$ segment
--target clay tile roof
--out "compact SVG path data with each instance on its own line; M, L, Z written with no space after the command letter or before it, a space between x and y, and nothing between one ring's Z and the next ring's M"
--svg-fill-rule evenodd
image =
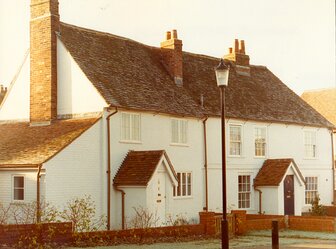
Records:
M266 159L262 167L254 180L254 185L255 187L260 186L278 186L286 173L289 166L293 163L293 165L302 181L304 182L304 179L294 161L295 160L289 158L289 159Z
M51 125L45 126L30 126L28 122L24 122L6 123L0 124L0 168L4 168L13 166L18 167L28 167L28 165L37 165L45 162L48 160L68 145L75 139L94 124L99 119L95 118L89 118L87 119L80 119L58 120L51 123Z
M159 162L163 156L166 156L169 164L170 164L169 160L164 150L159 150L155 151L130 151L127 155L119 169L114 179L114 185L118 186L147 186L147 185L155 171L157 167ZM171 165L169 165L174 175L175 175L175 172Z
M327 89L324 89L304 92L301 97L309 104L313 107L326 118L332 123L336 126L336 88L331 88Z
M220 105L219 90L216 83L214 68L219 62L219 58L183 52L183 86L176 85L163 65L160 48L148 46L132 40L110 34L99 32L61 23L59 38L81 69L109 105L137 110L151 111L177 115L197 117L214 116L220 116ZM290 123L322 127L332 127L334 126L280 81L273 73L263 66L250 66L250 77L237 74L235 69L236 65L232 62L227 62L231 64L229 85L225 93L226 101L226 114L228 118L250 119L260 121Z

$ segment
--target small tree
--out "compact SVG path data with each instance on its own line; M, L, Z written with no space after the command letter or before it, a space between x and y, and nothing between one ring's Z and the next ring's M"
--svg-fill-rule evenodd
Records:
M318 194L317 194L311 204L312 206L310 210L309 210L313 216L322 216L326 215L326 209L323 205L319 204L320 199Z

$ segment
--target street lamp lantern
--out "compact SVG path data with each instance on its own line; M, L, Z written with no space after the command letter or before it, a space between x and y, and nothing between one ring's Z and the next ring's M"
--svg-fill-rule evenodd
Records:
M229 74L229 67L225 64L223 59L221 59L220 63L215 69L217 84L220 89L221 97L221 127L222 149L222 203L223 215L221 223L222 249L229 249L228 223L227 218L227 214L226 216L227 211L226 178L226 162L225 129L225 88L228 84Z
M226 86L228 85L229 67L225 64L223 59L222 58L219 64L215 69L217 84L220 88L222 86Z

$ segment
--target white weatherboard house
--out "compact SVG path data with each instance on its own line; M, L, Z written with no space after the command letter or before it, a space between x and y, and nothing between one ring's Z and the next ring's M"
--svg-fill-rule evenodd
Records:
M59 21L58 0L31 0L31 36L30 51L15 82L9 88L0 109L0 202L6 204L45 200L61 208L70 198L90 195L95 202L98 214L108 216L108 228L119 229L134 216L134 208L142 207L159 217L159 225L164 224L170 216L181 215L190 219L198 219L198 212L204 210L221 212L221 153L220 130L220 98L213 68L220 62L217 58L182 51L182 41L178 39L176 31L168 32L160 47L151 47L126 38L73 26ZM318 193L323 204L330 205L332 201L332 161L331 130L334 126L302 100L265 67L250 65L243 42L236 41L225 61L230 65L229 85L226 90L227 172L228 209L242 209L250 213L283 214L300 214L308 209L313 198Z

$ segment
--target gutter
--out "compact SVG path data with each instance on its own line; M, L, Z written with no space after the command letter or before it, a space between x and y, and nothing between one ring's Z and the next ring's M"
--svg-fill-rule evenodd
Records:
M41 222L41 213L40 196L40 181L41 173L41 169L43 165L41 164L38 165L37 178L37 187L36 185L37 189L36 204L36 222L39 223Z
M122 212L121 217L122 215L121 219L122 217L122 230L126 229L125 228L125 196L126 194L124 190L120 189L116 186L114 186L114 188L115 190L120 192L121 193L122 203Z
M107 156L108 160L107 171L106 170L107 176L107 219L107 230L110 230L110 226L111 210L111 166L110 143L110 120L111 116L115 115L118 111L117 107L116 110L112 113L111 113L106 117L107 125Z
M208 117L206 117L203 121L203 126L204 144L204 160L205 178L205 205L204 209L207 213L208 209L208 164L207 147L207 143L206 126L206 122L208 119Z

